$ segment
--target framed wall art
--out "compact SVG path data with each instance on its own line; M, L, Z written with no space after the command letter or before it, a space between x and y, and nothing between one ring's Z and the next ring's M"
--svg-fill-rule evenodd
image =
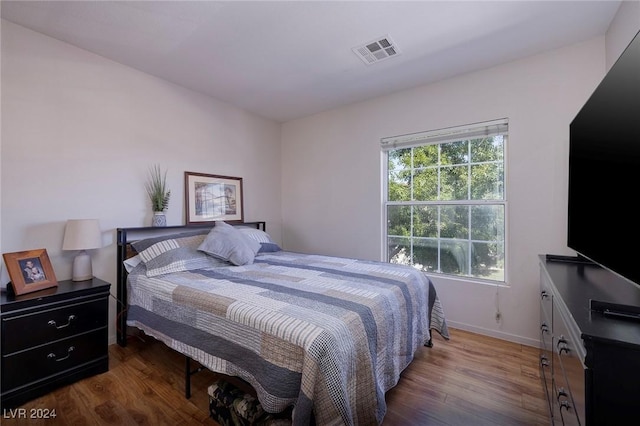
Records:
M46 249L30 250L3 254L4 261L11 280L11 284L15 295L19 295L57 286L58 284L49 258Z
M187 225L199 224L216 221L237 222L243 222L243 195L242 178L191 172L185 172L185 187L186 221Z

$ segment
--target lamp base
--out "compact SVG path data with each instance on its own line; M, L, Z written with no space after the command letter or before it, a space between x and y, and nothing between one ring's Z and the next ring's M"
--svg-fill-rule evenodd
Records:
M85 251L81 251L74 259L73 263L72 276L72 281L84 281L93 279L92 268L92 264L90 255Z

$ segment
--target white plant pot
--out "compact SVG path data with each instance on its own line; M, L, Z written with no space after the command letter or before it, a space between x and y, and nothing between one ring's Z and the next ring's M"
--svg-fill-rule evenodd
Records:
M166 216L164 212L154 212L152 219L152 226L155 227L163 227L167 225L166 220Z

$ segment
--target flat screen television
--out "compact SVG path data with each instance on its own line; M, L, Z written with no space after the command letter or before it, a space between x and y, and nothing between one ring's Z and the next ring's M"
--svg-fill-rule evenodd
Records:
M568 247L590 260L634 283L640 285L640 193L640 31L612 67L570 124L569 180L568 207Z

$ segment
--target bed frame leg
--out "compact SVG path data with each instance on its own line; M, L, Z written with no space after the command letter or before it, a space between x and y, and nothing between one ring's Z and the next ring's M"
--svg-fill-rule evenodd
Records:
M191 395L191 375L196 374L206 368L201 366L191 371L191 358L185 355L185 399L189 399Z
M191 358L187 356L185 356L186 363L185 368L185 397L186 399L190 399L191 393L191 383L190 376L191 378L190 364Z

